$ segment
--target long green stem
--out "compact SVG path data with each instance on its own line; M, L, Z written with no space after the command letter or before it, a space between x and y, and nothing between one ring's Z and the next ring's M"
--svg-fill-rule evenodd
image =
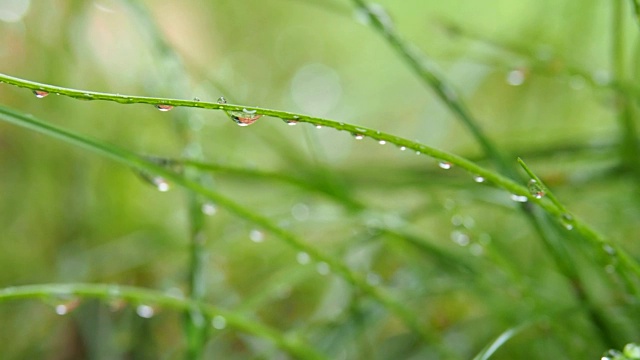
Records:
M176 297L157 291L136 287L105 284L93 284L71 283L69 284L50 284L17 286L0 289L0 302L24 299L54 299L61 296L65 298L71 297L94 298L106 301L124 301L134 304L144 304L182 311L189 311L196 309L210 318L218 316L223 317L225 324L231 328L269 340L281 349L294 356L303 359L323 359L324 357L300 338L283 336L281 332L244 317L235 312L223 310L200 301Z
M109 101L130 104L163 104L171 106L177 106L234 111L250 110L258 114L289 120L328 127L354 134L359 134L378 141L382 141L446 162L464 169L472 174L481 176L487 181L513 194L526 197L528 201L535 203L566 226L570 226L591 242L600 246L606 244L621 250L610 256L628 259L626 263L635 275L640 277L640 265L618 246L609 241L602 235L593 229L582 220L575 216L568 218L565 212L547 199L543 198L538 198L529 192L527 188L506 177L488 169L482 167L462 157L403 138L369 128L336 121L289 112L253 107L246 107L237 105L175 99L146 97L93 92L71 89L28 81L0 73L0 80L8 84L33 90L40 90L85 100L89 99ZM21 116L10 109L4 108L3 113L8 115ZM23 122L5 116L6 120L24 126ZM156 168L163 169L157 165Z
M640 150L637 139L637 128L634 117L633 110L633 105L625 95L623 91L618 90L616 93L617 117L620 129L620 158L624 167L640 177ZM614 0L612 12L612 34L611 65L615 80L619 82L625 82L627 79L627 73L625 63L626 56L625 47L625 15L624 0Z

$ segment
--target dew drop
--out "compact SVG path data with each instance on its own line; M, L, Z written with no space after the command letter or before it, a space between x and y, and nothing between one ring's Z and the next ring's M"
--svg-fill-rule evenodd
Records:
M384 140L380 140L377 142L381 145L387 144L386 143L386 141Z
M166 104L156 104L155 106L159 111L166 112L172 110L174 106Z
M56 314L60 315L64 315L68 313L69 310L65 304L60 304L56 306L55 309Z
M253 230L251 230L249 236L251 241L252 241L256 243L260 243L264 241L265 236L263 232L259 230L255 229Z
M150 318L154 316L155 312L154 308L151 306L142 304L136 307L136 311L137 315L143 318Z
M473 180L477 183L483 183L485 182L485 178L483 176L479 175L475 175L473 178Z
M469 248L470 253L475 256L480 256L483 254L484 250L481 244L473 243Z
M316 127L315 125L316 129L321 129L322 127L322 125L316 125Z
M353 133L352 135L356 140L360 140L364 139L365 136L363 134L357 133Z
M306 265L310 263L311 259L310 255L308 253L304 252L298 252L296 256L296 259L298 263L302 265Z
M562 224L567 230L571 230L574 228L573 221L574 221L573 216L567 213L566 213L562 215L560 220Z
M46 91L42 90L33 90L33 94L37 97L35 98L43 98L49 95L50 94Z
M151 177L151 181L156 187L160 192L166 192L170 190L170 186L168 182L163 178L159 176L156 176L152 178Z
M447 170L452 168L452 163L444 161L442 161L438 163L438 166L442 169L443 169ZM419 152L416 153L419 154Z
M216 205L210 202L204 202L201 207L201 211L206 215L211 216L217 213L217 209Z
M514 86L519 86L523 84L525 80L526 75L524 70L522 69L514 69L507 74L507 76L506 80L509 85Z
M605 252L610 255L614 255L616 254L616 250L611 245L607 244L603 244L603 246L602 247Z
M218 104L227 104L227 99L222 96L218 98L217 101Z
M73 299L63 303L57 304L55 307L55 313L61 316L69 313L79 306L81 300L77 299Z
M421 152L420 151L416 151L415 154L417 155L421 155Z
M406 149L406 147L405 146L401 146L399 149L401 150L399 151L405 151Z
M515 201L516 202L524 203L528 201L528 198L525 196L515 194L511 194L510 196L511 200Z
M451 240L457 244L461 246L466 246L470 243L470 239L468 235L458 230L454 230L451 234Z
M254 123L259 119L260 119L262 115L256 114L254 110L252 113L245 109L241 112L237 111L231 111L227 112L231 119L239 126L245 127L250 125Z
M286 124L290 126L294 126L298 124L298 121L293 119L283 119L283 120Z
M528 189L531 195L538 199L541 199L545 194L545 193L542 187L535 179L531 179L528 183Z
M325 262L319 262L316 266L316 271L321 275L328 275L330 272L330 265Z
M202 101L201 100L199 97L195 97L194 96L193 101L198 102Z
M222 316L221 315L218 315L214 316L211 322L213 327L218 330L222 330L222 329L226 328L227 323L226 319Z

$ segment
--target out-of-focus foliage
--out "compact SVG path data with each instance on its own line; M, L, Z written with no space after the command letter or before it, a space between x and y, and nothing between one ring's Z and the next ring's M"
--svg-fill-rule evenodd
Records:
M262 118L250 127L238 127L222 112L177 108L166 114L151 106L79 101L52 94L39 100L28 91L0 84L0 102L54 124L149 156L179 158L185 150L179 120L187 114L198 130L195 136L206 162L291 176L311 186L307 188L255 173L214 172L210 186L339 259L374 285L386 288L460 358L472 358L506 329L531 322L493 354L494 359L596 358L605 348L618 348L640 338L638 299L630 296L614 273L616 264L601 266L602 252L560 228L550 237L564 248L582 281L565 277L548 248L509 195L454 168L444 171L426 157L328 129L287 125L278 119ZM0 1L0 72L49 84L105 92L214 101L222 95L231 103L287 110L375 128L471 158L490 166L464 127L345 0L146 1L138 11L130 1ZM623 79L612 69L613 0L523 0L457 1L381 0L399 34L431 57L461 94L491 140L514 162L521 155L570 210L635 255L640 254L640 181L635 170L620 165L621 98L636 125L638 28L628 2L622 19ZM0 287L35 283L88 282L136 285L179 294L186 292L190 240L186 191L159 192L131 170L64 143L0 122ZM206 302L239 311L284 333L298 334L331 359L436 359L433 344L422 342L383 307L335 276L325 264L315 263L271 234L219 208L208 207L205 230L200 236L207 241ZM72 313L61 318L48 301L0 302L0 359L144 358L182 358L185 344L181 314L158 309L151 319L138 316L134 305L114 310L99 301L82 301ZM227 359L286 357L259 338L217 327L213 324L205 354Z

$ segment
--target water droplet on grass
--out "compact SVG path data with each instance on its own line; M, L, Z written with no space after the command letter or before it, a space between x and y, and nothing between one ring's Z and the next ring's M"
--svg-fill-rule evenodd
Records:
M458 230L454 230L451 234L451 240L457 244L461 246L466 246L470 243L470 239L468 235Z
M218 104L227 104L227 99L222 96L218 98L217 101Z
M152 306L141 304L136 307L136 314L141 317L144 318L150 318L154 316L155 312L154 308Z
M299 264L304 265L309 264L311 260L311 259L310 255L305 252L298 252L296 256L296 259Z
M405 146L401 146L399 149L401 150L399 151L405 151L406 149L406 147Z
M79 306L81 300L77 299L73 299L62 303L58 304L55 306L55 310L56 314L61 315L65 315L69 313Z
M204 202L201 207L201 211L206 215L210 216L214 215L217 211L217 209L216 205L210 202Z
M249 236L251 241L252 241L256 243L260 243L264 241L265 236L263 232L259 230L255 229L253 230L251 230Z
M316 271L321 275L328 275L330 272L330 265L325 262L319 262L316 266Z
M356 140L360 140L364 139L365 136L363 134L357 133L353 133L352 135Z
M528 201L528 198L525 196L515 194L511 194L510 196L511 200L515 201L516 202L524 203Z
M541 199L545 194L545 193L542 187L535 179L531 179L528 184L528 189L531 195L538 199Z
M562 215L560 220L562 224L567 230L571 230L574 228L573 221L574 221L573 216L567 213L566 213Z
M222 316L221 315L218 315L214 316L211 322L213 327L218 330L222 330L222 329L226 328L227 323L226 319Z
M298 124L298 121L297 120L289 119L283 119L283 120L286 124L290 126L294 126Z
M485 178L483 176L479 175L475 175L473 178L476 183L481 183L485 182Z
M152 178L151 177L151 181L156 187L160 192L166 192L170 190L170 186L168 182L163 178L159 176L156 176Z
M251 111L244 109L242 112L236 111L228 111L227 113L232 120L238 125L243 127L248 126L254 123L263 116L255 113L257 111Z
M35 98L43 98L49 95L49 92L42 90L33 90L33 94L37 97Z
M315 125L316 129L321 129L322 127L322 125L316 125L316 127Z
M194 97L193 100L194 101L199 102L202 100L198 97Z
M384 140L380 140L377 142L381 145L387 144L386 143L386 141Z
M452 163L444 161L442 161L438 163L438 166L442 169L443 169L447 170L452 168ZM419 154L419 152L416 153Z
M507 75L507 79L506 79L508 84L514 86L519 86L523 84L525 80L526 76L525 71L522 69L515 69L510 71Z
M155 106L159 111L166 112L172 110L174 106L166 104L156 104Z
M605 252L610 255L614 255L616 254L616 250L611 245L607 244L603 244L602 247Z

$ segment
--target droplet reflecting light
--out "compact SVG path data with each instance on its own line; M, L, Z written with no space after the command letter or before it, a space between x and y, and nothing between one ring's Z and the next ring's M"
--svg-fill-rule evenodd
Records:
M154 106L160 111L165 112L172 110L174 106L165 104L158 104Z
M42 90L33 90L33 94L38 98L43 98L49 95L49 92Z

